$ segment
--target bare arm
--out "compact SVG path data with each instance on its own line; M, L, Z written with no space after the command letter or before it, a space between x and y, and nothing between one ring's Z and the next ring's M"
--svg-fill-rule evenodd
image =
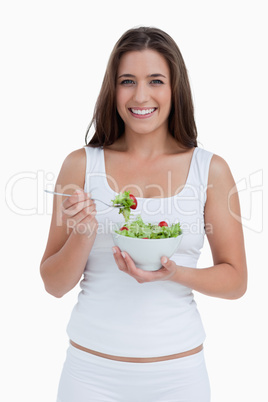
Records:
M66 197L54 196L53 211L50 230L48 238L47 246L40 265L40 271L45 287L48 292L56 297L61 297L75 286L82 276L88 256L94 243L98 224L95 218L96 211L94 202L90 198L83 190L84 184L86 159L85 150L81 149L70 154L63 163L56 185L56 191L66 193L72 193L72 197Z
M207 191L207 200L205 208L205 222L207 230L207 236L212 253L214 266L202 269L189 269L181 267L173 279L202 293L212 296L230 299L240 298L245 292L247 285L247 270L242 227L241 222L237 220L237 216L240 216L240 208L237 190L234 193L235 183L228 166L224 160L214 154L211 163L209 178L209 187Z
M123 258L118 248L115 248L116 252L114 256L119 268L132 276L140 283L157 280L171 280L177 282L207 295L217 297L229 299L235 299L240 297L245 293L247 285L247 270L242 227L241 222L237 220L234 216L240 216L240 209L238 196L237 192L233 192L230 198L231 191L236 186L229 168L225 161L214 154L211 163L209 177L209 187L207 193L207 200L205 208L205 222L207 230L207 235L212 253L214 265L211 267L200 269L190 268L176 265L172 260L162 258L163 267L159 270L154 272L147 272L137 268L127 253L124 253L125 258Z

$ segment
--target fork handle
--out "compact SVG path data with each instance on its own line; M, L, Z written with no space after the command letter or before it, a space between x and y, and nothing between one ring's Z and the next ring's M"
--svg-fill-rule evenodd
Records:
M119 204L111 205L113 204L108 204L103 201L99 199L93 198L94 201L96 201L100 202L109 207L117 207L118 208L122 206Z

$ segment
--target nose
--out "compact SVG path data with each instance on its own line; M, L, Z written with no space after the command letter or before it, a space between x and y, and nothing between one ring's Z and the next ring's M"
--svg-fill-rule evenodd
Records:
M133 95L133 100L138 104L142 104L146 103L149 99L150 98L149 89L146 83L138 83L135 89L135 91Z

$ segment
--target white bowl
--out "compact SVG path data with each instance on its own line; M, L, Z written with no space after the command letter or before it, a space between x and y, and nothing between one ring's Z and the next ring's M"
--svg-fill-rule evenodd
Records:
M160 260L163 255L169 258L174 254L180 243L182 238L182 234L174 238L154 239L147 239L133 238L121 235L114 232L112 234L113 240L115 245L119 247L121 251L126 251L130 256L134 262L137 267L147 271L155 271L161 268L162 265Z

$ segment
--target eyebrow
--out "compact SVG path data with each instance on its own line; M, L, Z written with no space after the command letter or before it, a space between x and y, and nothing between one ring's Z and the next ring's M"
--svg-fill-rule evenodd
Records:
M146 77L146 78L153 77L161 77L165 78L167 77L162 74L158 73L153 73L155 74L151 74ZM118 79L123 78L121 77L135 78L135 75L131 74L123 74L119 76Z

